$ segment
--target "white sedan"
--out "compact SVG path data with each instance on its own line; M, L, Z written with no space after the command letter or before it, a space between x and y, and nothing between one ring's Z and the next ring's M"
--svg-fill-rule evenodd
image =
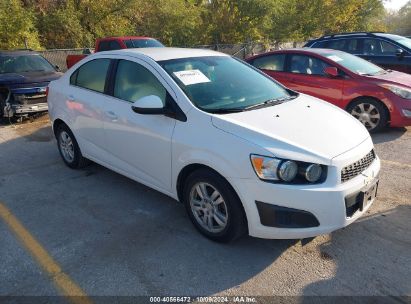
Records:
M91 160L159 191L184 203L190 218L198 230L208 238L223 242L230 241L246 233L252 236L266 238L305 238L327 233L348 225L361 216L372 205L377 192L380 163L368 132L357 120L335 106L312 97L289 90L252 67L230 56L209 50L166 48L148 48L102 52L89 56L72 67L64 76L50 84L48 92L49 111L62 159L71 168L81 168Z

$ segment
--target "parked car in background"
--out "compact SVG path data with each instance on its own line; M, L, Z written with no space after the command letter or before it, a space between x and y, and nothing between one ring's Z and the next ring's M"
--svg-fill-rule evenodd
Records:
M379 131L388 124L393 127L411 126L411 75L391 70L385 70L369 62L358 57L341 51L326 49L316 49L304 48L275 51L248 58L246 61L291 89L320 98L346 110L364 124L369 131Z
M146 48L93 54L67 71L63 77L50 84L48 97L50 117L62 159L71 169L85 166L89 159L164 193L183 202L195 227L206 236L217 241L231 241L247 232L253 236L267 238L304 238L326 233L348 225L364 214L373 202L376 194L380 164L368 132L359 122L344 111L316 98L287 89L263 73L227 55L209 50L166 48Z
M318 39L310 40L304 47L317 48L329 48L344 51L358 56L386 69L391 69L411 74L411 39L402 36L384 33L377 33L360 32L356 33L344 33L324 36Z
M138 36L125 36L121 37L111 37L96 39L95 52L133 48L159 47L164 47L164 45L154 38ZM89 55L87 54L83 54L79 55L68 55L66 59L66 64L68 69L76 63Z
M58 71L58 67L55 67L39 54L29 50L22 50L20 51L0 51L0 117L26 116L29 114L47 111L46 89L50 81L58 79L63 74Z

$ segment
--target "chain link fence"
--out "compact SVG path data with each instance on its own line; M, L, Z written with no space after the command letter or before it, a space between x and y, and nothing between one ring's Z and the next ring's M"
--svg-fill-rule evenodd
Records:
M239 44L223 44L203 45L189 46L195 48L210 49L231 55L243 59L253 55L259 54L267 51L290 48L302 47L305 42L294 42L282 43L276 42L272 43L252 42ZM60 66L59 67L62 72L67 71L66 60L67 55L72 55L89 54L92 49L87 48L83 49L56 49L41 51L38 52L54 65Z

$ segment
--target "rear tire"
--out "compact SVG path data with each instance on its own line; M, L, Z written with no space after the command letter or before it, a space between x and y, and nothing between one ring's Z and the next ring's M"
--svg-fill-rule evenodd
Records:
M66 124L62 124L57 127L56 135L58 147L60 154L65 164L69 167L73 169L77 169L82 168L90 164L89 160L83 157L77 142L73 134Z
M190 174L186 179L183 191L183 200L188 214L192 222L199 232L211 240L224 243L230 242L244 235L247 231L247 223L244 211L240 200L232 187L225 179L215 172L207 169L199 169Z
M371 133L380 131L386 127L388 122L388 112L385 106L380 102L371 98L362 98L348 105L347 111L353 116L359 120L367 129Z

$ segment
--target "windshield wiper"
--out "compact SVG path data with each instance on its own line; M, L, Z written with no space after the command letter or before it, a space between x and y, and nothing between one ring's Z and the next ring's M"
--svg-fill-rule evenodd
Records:
M277 105L289 100L295 99L298 96L288 96L290 97L285 97L273 99L270 99L261 103L249 106L244 108L245 111L264 107Z
M224 114L233 113L242 112L245 110L241 108L222 108L220 109L202 109L210 113L217 114Z

